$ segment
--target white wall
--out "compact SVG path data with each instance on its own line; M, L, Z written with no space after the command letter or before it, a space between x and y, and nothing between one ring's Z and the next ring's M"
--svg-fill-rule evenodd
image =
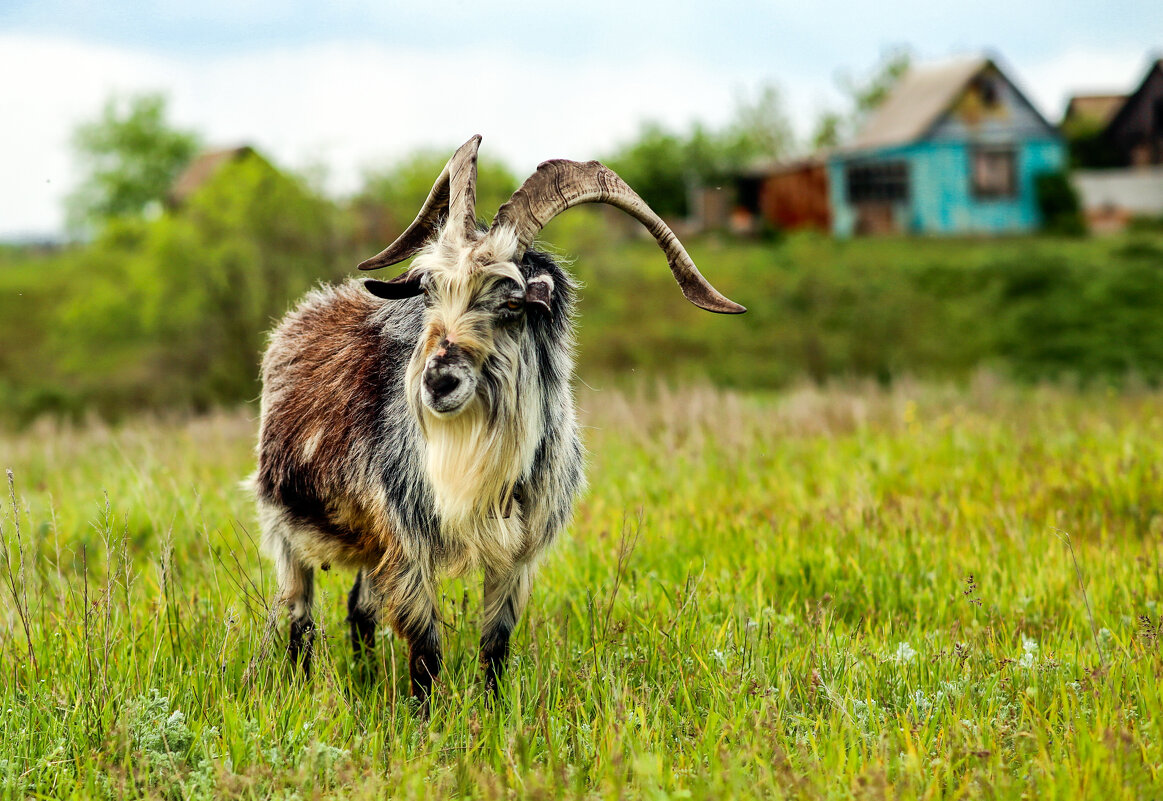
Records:
M1096 170L1077 170L1072 173L1073 184L1078 192L1083 209L1087 212L1109 210L1116 210L1134 215L1163 215L1163 166L1156 167Z

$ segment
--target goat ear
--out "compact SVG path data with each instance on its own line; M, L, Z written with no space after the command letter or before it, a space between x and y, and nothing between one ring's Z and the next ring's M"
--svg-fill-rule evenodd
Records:
M526 282L526 290L525 301L527 306L532 305L539 308L547 315L552 315L552 297L554 289L554 280L546 271L535 275Z
M416 296L423 292L420 276L409 271L389 281L370 279L364 281L364 288L370 293L378 297L386 299L402 299Z

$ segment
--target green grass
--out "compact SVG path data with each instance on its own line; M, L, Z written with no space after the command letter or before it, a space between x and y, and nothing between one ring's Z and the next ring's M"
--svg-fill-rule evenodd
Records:
M984 368L1029 381L1079 379L1084 382L1117 383L1132 374L1156 383L1163 381L1163 280L1163 238L1153 234L1084 240L1040 236L1005 239L943 239L903 238L840 240L802 233L770 243L707 235L687 238L688 249L701 270L723 293L749 308L741 318L704 314L681 298L653 241L590 241L595 225L580 230L546 231L546 240L577 256L577 272L587 286L581 297L580 335L583 374L606 375L630 371L690 380L701 376L738 389L779 389L804 378L896 380L906 376L958 381ZM564 216L552 225L574 222Z
M343 621L349 576L340 569L324 575L318 602L323 635L312 682L288 682L282 664L283 626L275 642L263 641L271 571L257 553L251 503L237 484L253 467L254 415L248 410L189 420L138 419L119 427L57 428L42 421L26 433L0 435L0 459L14 470L19 529L9 507L1 518L6 552L0 637L0 784L6 797L328 798L335 797L729 798L780 797L1142 798L1160 793L1163 576L1163 394L1016 389L981 376L966 389L904 384L747 395L707 390L580 390L591 454L590 486L569 532L545 561L528 612L516 632L505 701L493 710L484 703L475 659L477 583L445 584L446 666L430 723L419 722L406 702L406 655L391 635L381 637L370 672L352 664ZM1071 554L1059 530L1069 533L1093 614L1093 630Z
M579 375L591 382L613 376L662 377L670 381L704 380L741 390L772 390L811 380L962 380L985 368L1018 380L1120 385L1129 379L1163 386L1163 234L1147 231L1091 240L1043 236L990 239L887 238L841 241L806 232L762 242L709 234L683 237L698 266L718 288L750 309L743 317L706 314L682 299L658 247L588 208L558 218L544 231L545 242L572 263L580 282ZM187 223L167 218L157 228L125 226L90 245L48 255L0 253L0 425L23 425L37 416L81 417L92 409L113 420L147 409L229 406L258 397L258 363L265 331L315 282L356 275L355 262L369 254L351 243L315 251L293 238L251 253L245 236L220 253L218 232L202 231L206 247L180 239ZM634 233L643 231L631 218L621 215Z

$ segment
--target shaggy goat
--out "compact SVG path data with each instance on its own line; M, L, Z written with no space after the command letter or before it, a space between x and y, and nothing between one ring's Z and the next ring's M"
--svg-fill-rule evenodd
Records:
M645 224L661 246L685 297L703 309L730 314L745 311L706 283L671 230L618 176L597 162L547 161L500 208L490 229L479 227L474 213L478 135L457 150L444 169L414 222L391 246L359 267L376 270L416 255L409 269L392 281L354 281L312 292L274 331L263 364L262 416L255 487L265 550L275 560L280 597L291 615L290 660L309 674L313 631L311 612L314 567L342 564L359 569L348 603L352 643L358 653L371 645L380 611L410 647L411 694L425 705L441 665L436 588L439 575L484 570L484 604L481 657L489 690L494 692L508 652L510 634L527 600L536 560L567 521L583 479L583 456L572 398L574 281L553 259L529 249L535 235L554 215L581 203L606 202L626 211Z

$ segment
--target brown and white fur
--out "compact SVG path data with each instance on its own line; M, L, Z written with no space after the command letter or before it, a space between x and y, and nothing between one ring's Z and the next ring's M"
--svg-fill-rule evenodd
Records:
M388 281L353 282L315 291L273 333L263 365L262 419L255 486L265 549L275 558L281 597L291 615L290 659L309 670L311 656L313 572L318 565L345 564L359 571L348 601L352 638L357 651L370 645L379 613L409 642L412 695L426 704L441 661L436 588L439 576L479 569L484 573L484 616L480 650L488 687L494 690L507 654L510 634L527 600L537 559L567 521L582 481L582 452L572 398L574 282L551 258L529 249L538 231L559 213L583 203L609 203L638 219L659 243L682 294L696 306L715 313L738 314L746 310L707 283L671 229L619 176L598 162L545 161L498 210L489 229L477 227L475 213L476 160L480 137L474 135L453 154L411 226L387 248L359 266L377 270L416 256L408 271Z
M275 560L280 596L291 617L290 659L310 672L313 576L319 566L346 565L359 571L348 601L352 640L357 651L370 646L381 615L409 645L412 694L425 703L442 665L436 587L440 577L480 570L485 574L481 656L490 690L503 672L510 634L527 601L537 559L569 519L574 499L581 487L583 456L570 386L573 368L573 281L551 258L530 249L519 258L516 238L502 230L476 234L448 225L415 258L410 273L422 276L423 296L386 300L372 295L359 280L313 291L273 332L263 364L262 418L255 486L265 549Z

